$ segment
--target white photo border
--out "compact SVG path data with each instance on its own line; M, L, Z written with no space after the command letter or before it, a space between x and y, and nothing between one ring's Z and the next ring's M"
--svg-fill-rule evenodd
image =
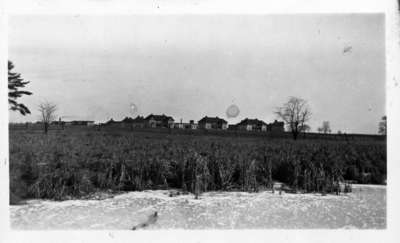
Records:
M0 69L1 85L0 94L2 98L0 104L1 113L0 120L0 199L0 242L7 242L152 242L304 242L400 242L399 225L399 210L400 200L399 191L400 159L398 148L400 137L400 77L399 73L400 61L400 30L398 0L338 0L334 1L322 0L297 1L293 0L268 1L204 0L135 0L131 1L117 0L9 0L0 2ZM137 14L310 14L314 13L385 13L386 53L386 105L388 121L388 131L387 142L388 146L387 229L383 230L161 230L139 231L19 231L9 229L8 170L8 104L5 99L7 92L6 88L7 36L7 23L9 15L50 15L69 14L111 15L122 14L126 15Z

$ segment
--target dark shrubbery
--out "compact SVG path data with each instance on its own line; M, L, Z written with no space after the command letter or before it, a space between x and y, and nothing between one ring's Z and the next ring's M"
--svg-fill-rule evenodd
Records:
M109 189L117 191L125 191L151 189L180 188L198 195L202 192L210 190L232 190L257 191L259 186L271 188L273 179L282 182L295 190L306 192L336 192L339 182L345 180L354 180L360 183L384 184L386 177L386 144L382 142L356 142L309 140L294 141L279 139L214 137L209 136L195 137L191 136L125 133L89 132L51 133L46 136L37 133L10 131L10 190L13 202L19 198L48 198L60 200L70 197L80 197L95 191Z

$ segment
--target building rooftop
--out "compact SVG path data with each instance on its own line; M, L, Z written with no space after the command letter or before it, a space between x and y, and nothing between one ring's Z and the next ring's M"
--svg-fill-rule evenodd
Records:
M144 119L146 120L153 119L157 121L163 121L170 120L174 121L174 119L170 116L166 116L165 114L159 115L149 114L151 115L149 115Z
M267 125L264 121L256 119L252 119L246 118L245 119L238 123L237 125L256 125L258 126Z
M199 119L198 123L208 122L206 123L227 123L227 121L221 118L217 117L208 117L207 116L203 117L200 121Z

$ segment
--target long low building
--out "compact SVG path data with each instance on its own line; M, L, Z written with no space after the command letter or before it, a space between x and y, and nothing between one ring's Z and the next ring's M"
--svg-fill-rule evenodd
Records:
M284 129L284 122L280 122L276 120L272 123L267 124L267 131L272 132L282 132L286 131Z
M51 122L52 125L56 125L71 126L91 126L95 125L95 123L94 121L84 120L78 120L68 121L64 121L58 120L60 121L55 121Z
M239 130L252 131L273 132L284 132L284 122L280 122L276 120L272 123L268 124L261 120L257 119L252 119L246 118L234 125L229 125L229 129L232 130Z
M174 128L183 129L196 129L198 128L198 124L194 123L194 120L190 120L190 122L189 123L185 123L181 121L182 122L176 123L174 124Z
M174 120L171 116L167 116L163 114L161 115L157 115L149 114L144 120L148 127L157 128L155 127L168 128L173 128L174 126Z
M205 116L205 117L198 121L198 127L204 129L219 129L226 130L228 127L228 122L221 118L217 117L209 117Z
M145 118L142 116L138 116L135 118L126 117L122 120L120 121L116 121L111 118L110 120L103 124L101 125L108 126L120 127L147 128L173 128L174 126L174 120L171 116L161 115L156 115L150 114Z
M239 130L256 131L267 131L267 125L264 121L256 119L251 119L247 118L236 124L236 128Z

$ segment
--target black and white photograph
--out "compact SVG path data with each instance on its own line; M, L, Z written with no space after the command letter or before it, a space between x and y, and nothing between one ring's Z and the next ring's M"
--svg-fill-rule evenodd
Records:
M11 14L7 16L8 124L8 190L9 226L12 231L100 230L137 231L180 230L270 230L277 229L372 230L385 231L388 226L388 167L387 144L388 132L386 30L385 13L189 14Z

